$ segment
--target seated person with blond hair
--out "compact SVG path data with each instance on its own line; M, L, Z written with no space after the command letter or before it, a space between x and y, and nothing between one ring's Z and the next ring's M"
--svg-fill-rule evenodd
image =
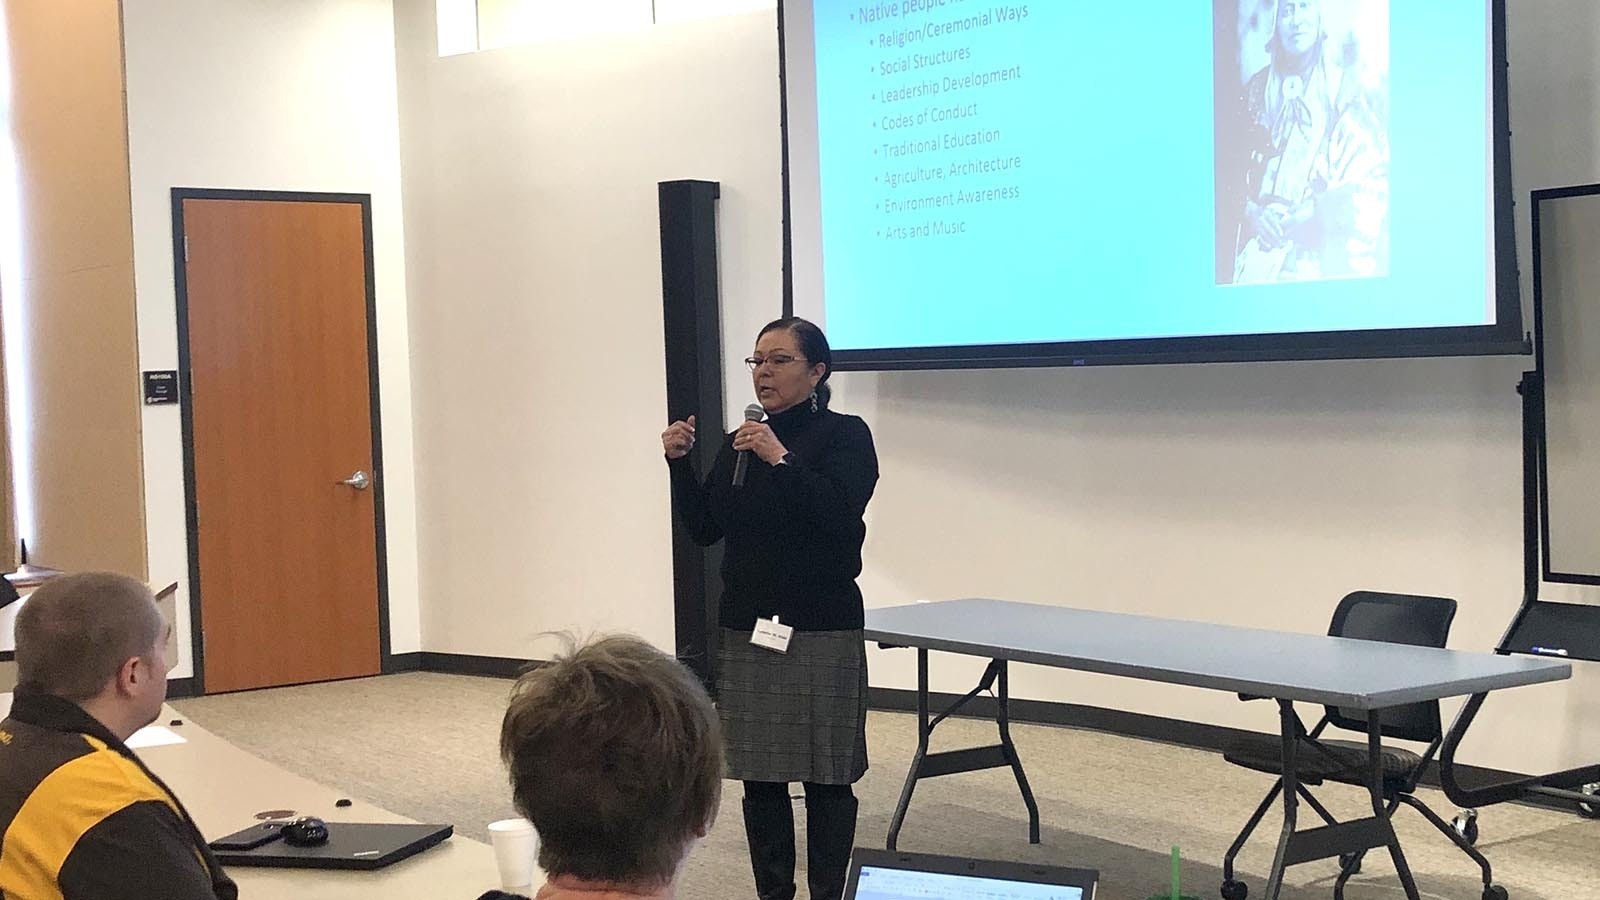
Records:
M535 825L539 838L538 862L548 880L536 900L670 900L688 851L710 829L720 803L723 749L717 714L700 681L676 660L637 638L617 636L591 642L523 675L516 684L502 727L501 751L509 771L515 808Z
M18 682L9 717L0 722L0 897L18 900L235 900L238 890L215 860L196 826L174 795L125 745L127 738L159 716L166 694L168 667L164 659L169 628L147 587L134 579L104 572L60 576L33 591L14 621Z

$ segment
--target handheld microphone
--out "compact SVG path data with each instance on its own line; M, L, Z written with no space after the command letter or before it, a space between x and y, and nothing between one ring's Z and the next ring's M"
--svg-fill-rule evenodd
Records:
M745 450L738 452L732 479L732 485L737 488L743 486L748 468L751 451ZM750 422L761 421L765 416L765 410L759 403L752 403L745 408L745 421Z

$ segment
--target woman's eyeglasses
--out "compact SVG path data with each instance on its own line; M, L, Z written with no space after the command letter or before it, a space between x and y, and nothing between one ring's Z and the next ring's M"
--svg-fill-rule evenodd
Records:
M800 360L800 358L788 355L776 354L768 357L758 357L754 356L744 359L745 364L753 372L764 364L774 367L782 367Z

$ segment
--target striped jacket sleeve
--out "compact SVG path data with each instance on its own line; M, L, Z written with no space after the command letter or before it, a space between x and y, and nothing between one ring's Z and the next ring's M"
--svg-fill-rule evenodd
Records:
M63 900L216 900L217 895L205 863L199 858L181 820L169 805L157 800L145 800L123 807L89 828L66 858L58 876Z

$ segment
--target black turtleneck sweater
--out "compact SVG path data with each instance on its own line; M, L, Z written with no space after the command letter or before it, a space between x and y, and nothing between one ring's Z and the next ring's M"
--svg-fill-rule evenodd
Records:
M731 483L736 460L731 434L724 437L718 455L703 484L697 481L689 456L669 461L674 498L679 517L692 539L703 547L726 539L722 570L724 585L719 617L722 627L749 631L757 618L778 615L782 623L803 631L846 630L863 628L863 600L855 581L862 568L861 551L866 532L863 514L878 479L878 466L870 431L863 419L826 410L815 412L804 402L767 420L777 438L795 458L792 463L771 466L752 453L744 485L735 489Z

